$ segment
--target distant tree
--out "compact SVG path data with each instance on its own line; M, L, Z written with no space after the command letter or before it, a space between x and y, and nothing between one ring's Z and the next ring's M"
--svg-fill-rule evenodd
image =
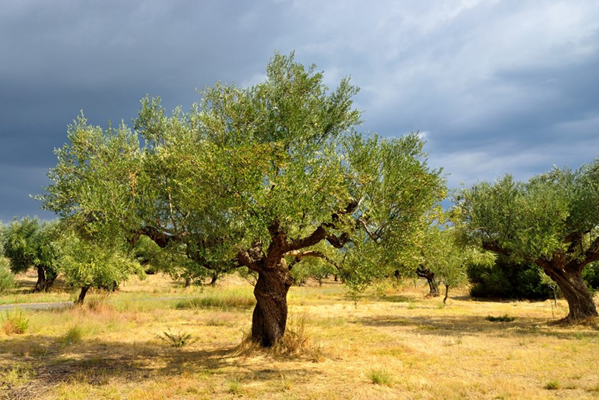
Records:
M430 226L425 230L424 239L421 249L422 253L422 261L416 271L417 276L426 278L429 285L430 291L429 295L435 297L439 295L438 286L442 282L445 287L445 296L443 302L446 303L450 287L454 287L467 283L467 269L471 264L484 265L492 264L495 258L492 254L480 251L472 246L466 245L459 240L454 227L442 224L435 224Z
M465 238L479 243L485 249L503 255L514 262L532 262L539 266L559 287L569 306L569 313L565 320L573 321L598 316L595 303L582 277L582 272L586 266L599 259L599 237L597 227L599 223L599 159L592 164L583 166L577 171L555 168L549 172L533 177L527 182L516 182L509 174L492 184L484 182L463 190L456 196L454 212L458 226Z
M134 274L144 278L144 272L140 264L124 251L112 243L95 240L87 240L72 232L66 234L62 237L59 245L60 249L58 262L68 284L73 287L79 287L81 291L75 303L80 304L84 302L87 293L91 288L106 289L113 289Z
M57 276L56 253L53 243L56 240L57 234L55 227L56 223L46 222L40 222L38 218L32 218L24 217L20 222L15 219L8 227L5 232L4 247L4 251L6 256L10 261L12 272L17 273L23 272L32 267L37 269L38 278L35 286L34 291L48 291L53 284Z
M268 65L266 81L250 88L219 84L204 90L202 101L186 113L178 109L168 117L157 99L144 99L133 133L127 126L106 130L90 126L82 116L68 129L69 143L57 152L59 164L48 174L53 182L42 199L45 208L59 213L63 218L87 221L99 235L115 237L133 243L144 234L161 247L174 249L182 246L187 257L205 269L245 267L259 275L254 292L257 302L253 315L251 339L264 346L272 346L285 332L287 316L287 293L292 282L289 265L292 260L321 255L313 247L319 244L349 252L373 238L398 246L410 235L412 226L438 199L444 185L438 171L430 170L419 137L414 134L398 139L365 138L354 132L361 114L352 106L352 96L358 91L344 78L333 92L324 85L322 74L295 62L294 57L276 54Z

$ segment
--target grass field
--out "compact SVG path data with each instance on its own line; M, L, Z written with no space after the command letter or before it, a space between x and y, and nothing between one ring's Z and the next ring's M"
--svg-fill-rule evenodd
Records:
M445 307L440 299L425 298L426 288L410 282L400 288L380 287L354 299L341 284L327 282L322 286L292 287L289 295L290 315L288 344L267 352L255 348L242 340L250 329L253 301L252 286L233 276L215 288L184 289L161 276L151 276L144 281L130 281L113 295L90 294L86 306L52 311L2 312L0 323L19 316L29 322L24 334L0 332L0 397L15 399L183 399L207 398L330 399L492 399L599 398L599 329L595 321L575 328L553 323L567 314L566 302L507 302L473 301L464 291L452 293ZM20 294L0 297L0 303L42 301L64 301L75 296L63 293L52 293L42 296ZM510 322L490 321L495 317L516 318Z

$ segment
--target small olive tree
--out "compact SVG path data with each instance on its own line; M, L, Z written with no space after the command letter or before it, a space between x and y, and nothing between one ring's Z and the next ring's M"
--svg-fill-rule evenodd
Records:
M32 267L37 269L38 278L35 286L34 291L48 291L53 284L57 276L57 256L53 243L57 237L56 223L50 222L42 222L37 218L32 218L24 217L19 221L15 219L5 230L4 248L4 254L10 261L12 272L17 273L23 272Z
M58 263L68 285L80 288L80 292L76 301L77 305L83 303L90 288L107 289L115 289L122 282L129 278L132 274L136 274L140 277L145 277L144 272L139 262L113 243L100 240L88 240L73 232L64 234L58 243L59 249Z

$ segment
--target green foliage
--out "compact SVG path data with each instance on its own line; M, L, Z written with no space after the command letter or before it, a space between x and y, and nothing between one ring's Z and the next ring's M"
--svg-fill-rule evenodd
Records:
M539 267L533 264L519 264L507 261L500 257L494 264L470 264L467 269L468 279L472 285L470 293L473 297L515 299L543 300L553 297L553 290L550 284L542 279L543 274Z
M0 293L3 293L14 287L14 277L10 269L9 265L9 260L0 255Z
M2 318L3 330L7 335L18 334L24 334L27 330L29 326L29 318L25 316L23 312L19 309L12 311L7 311Z
M583 278L587 283L588 286L594 290L599 289L599 263L591 263L583 272Z
M106 241L94 241L85 239L73 232L67 232L60 240L60 255L59 262L61 270L64 274L66 282L71 286L76 287L111 288L123 281L133 274L143 277L144 273L139 263L119 248L115 243Z

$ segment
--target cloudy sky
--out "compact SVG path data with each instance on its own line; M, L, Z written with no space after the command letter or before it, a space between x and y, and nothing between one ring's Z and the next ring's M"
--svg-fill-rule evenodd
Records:
M57 161L52 151L66 141L66 128L83 109L91 124L105 126L109 120L130 122L145 94L161 96L167 109L181 104L185 109L199 99L196 89L219 81L248 85L262 81L266 64L275 52L296 52L296 59L324 71L327 84L334 86L348 74L361 91L354 101L363 112L363 131L395 136L418 130L425 136L431 165L444 167L450 188L495 178L509 171L521 180L547 170L554 165L576 168L599 157L599 2L595 0L376 0L366 1L334 0L153 0L137 1L115 0L0 0L0 220L7 222L15 216L36 215L49 219L54 215L42 211L29 194L39 194L49 182L45 174Z

